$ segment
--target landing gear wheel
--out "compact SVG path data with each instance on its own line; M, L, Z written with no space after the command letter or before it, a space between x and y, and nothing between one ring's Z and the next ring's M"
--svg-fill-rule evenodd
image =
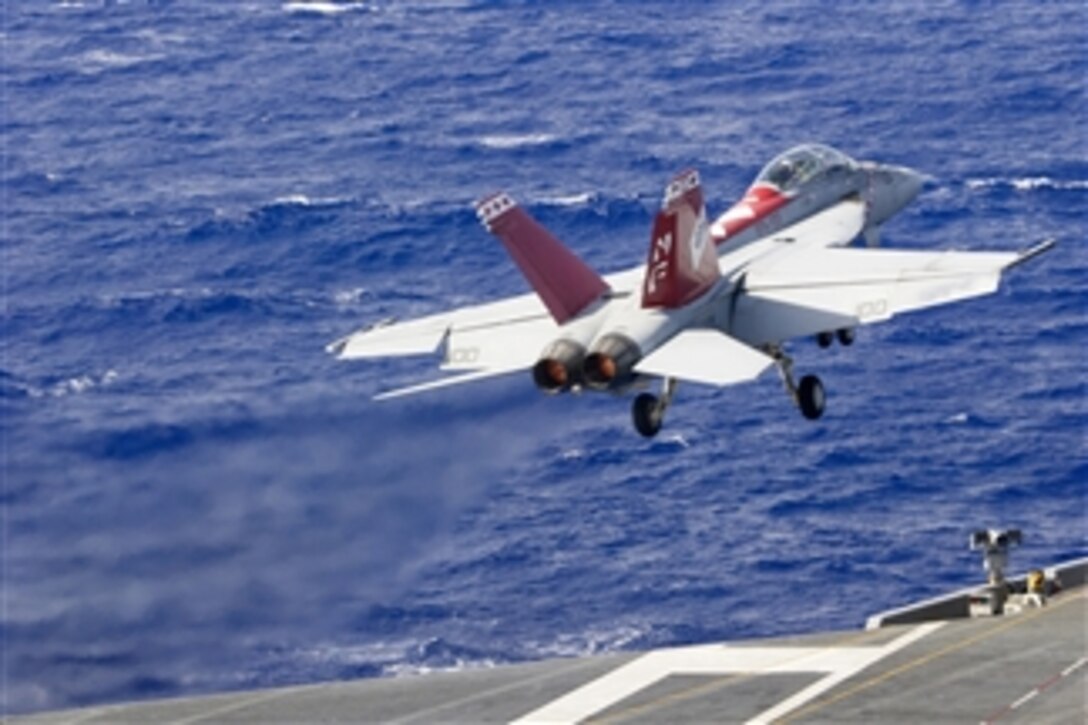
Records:
M816 340L820 348L827 348L831 346L835 338L835 334L831 332L822 332L817 334Z
M819 378L814 375L806 375L800 381L797 391L797 401L801 411L805 418L813 420L820 418L824 411L826 399L824 388Z
M841 345L846 346L852 345L855 339L855 330L852 328L842 328L837 331L836 335Z
M649 393L641 393L635 398L632 408L632 416L635 428L643 437L652 438L660 431L663 421L663 413L657 397Z

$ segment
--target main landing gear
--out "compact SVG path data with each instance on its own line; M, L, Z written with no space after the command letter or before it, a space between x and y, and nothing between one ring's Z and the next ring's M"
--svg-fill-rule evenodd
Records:
M776 365L785 387L804 417L810 420L821 418L825 408L826 396L822 381L815 375L806 375L801 378L799 383L795 383L792 370L793 364L792 359L784 353L780 347L774 346L768 349L768 353L774 358Z
M662 392L660 397L647 393L641 393L634 400L632 408L632 416L634 425L637 431L645 437L652 438L659 432L663 424L665 412L675 394L677 387L677 380L672 378L664 378Z
M825 409L826 395L822 381L815 375L804 375L799 382L794 380L792 359L777 344L763 348L774 360L786 390L805 418L815 420L821 417ZM663 425L665 413L677 390L678 382L675 378L664 378L660 396L644 392L635 397L632 407L632 420L637 431L647 439L657 435ZM853 330L841 330L836 333L825 333L839 336L840 342L845 345L853 341Z

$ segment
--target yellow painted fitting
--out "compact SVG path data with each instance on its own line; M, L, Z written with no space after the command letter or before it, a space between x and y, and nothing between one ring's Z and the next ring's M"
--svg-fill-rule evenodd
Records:
M1045 580L1045 574L1040 570L1036 569L1031 571L1030 571L1027 577L1027 589L1028 593L1034 593L1041 594L1044 592Z

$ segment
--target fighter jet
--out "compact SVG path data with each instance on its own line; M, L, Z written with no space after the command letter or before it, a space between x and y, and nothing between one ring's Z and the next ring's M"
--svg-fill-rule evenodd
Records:
M718 387L752 380L776 366L789 396L806 419L819 419L825 410L825 388L815 374L796 379L784 343L799 338L814 337L822 347L852 344L856 326L887 320L896 314L992 293L997 289L1002 272L1053 247L1052 239L1021 252L910 251L878 249L881 226L917 196L925 178L909 168L859 161L824 145L805 144L786 151L765 166L739 202L708 224L699 174L688 169L669 181L652 228L646 264L603 277L588 266L505 193L490 195L475 204L482 225L502 242L534 293L402 322L384 320L334 342L326 349L341 359L427 354L440 356L442 370L461 373L379 394L385 399L526 370L538 389L550 394L591 391L619 394L634 392L632 416L635 429L646 438L658 434L681 381ZM660 395L643 391L655 378L661 382ZM868 247L847 246L863 237Z

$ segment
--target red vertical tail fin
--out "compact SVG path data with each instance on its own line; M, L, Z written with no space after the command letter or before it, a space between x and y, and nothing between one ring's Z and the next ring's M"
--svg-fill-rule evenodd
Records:
M499 238L512 258L558 324L563 324L578 314L609 290L607 283L594 271L504 193L499 193L476 202L477 214L486 229Z
M718 280L720 273L715 245L711 243L703 195L697 170L688 170L676 176L666 188L662 209L655 218L642 293L642 307L647 308L672 308L681 307L705 292Z

